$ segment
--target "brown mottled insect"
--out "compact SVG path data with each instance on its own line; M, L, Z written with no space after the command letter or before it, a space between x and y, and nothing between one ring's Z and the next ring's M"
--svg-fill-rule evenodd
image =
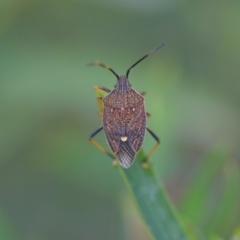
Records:
M137 153L141 148L144 138L146 129L152 136L156 140L156 144L152 148L143 160L145 163L147 160L157 147L159 145L160 141L156 134L149 129L146 125L146 116L148 115L145 110L143 93L139 93L134 90L128 79L129 71L140 62L163 46L165 45L163 44L154 49L144 56L129 68L126 73L126 76L118 76L110 67L99 62L90 63L89 66L97 65L109 70L117 77L117 82L112 91L102 86L95 87L95 89L98 94L100 89L108 93L105 97L99 97L97 98L100 109L100 114L102 115L103 125L92 133L89 138L90 141L103 152L115 160L117 158L121 166L128 169L132 164ZM99 133L103 128L107 142L112 150L113 154L105 149L99 143L92 138Z

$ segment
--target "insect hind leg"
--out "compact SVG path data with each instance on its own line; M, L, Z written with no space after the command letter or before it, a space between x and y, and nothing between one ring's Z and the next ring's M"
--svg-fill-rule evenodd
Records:
M108 151L100 144L95 140L92 138L95 136L102 130L103 130L103 127L100 127L90 134L89 138L90 142L94 145L101 151L107 155L111 158L113 159L113 166L116 166L117 162L116 158L112 153Z
M148 160L153 153L159 145L160 144L160 140L158 136L150 129L147 126L146 128L147 130L154 139L155 139L156 143L154 145L146 155L143 159L142 162L142 167L147 168L151 167L150 166L150 163L149 165Z

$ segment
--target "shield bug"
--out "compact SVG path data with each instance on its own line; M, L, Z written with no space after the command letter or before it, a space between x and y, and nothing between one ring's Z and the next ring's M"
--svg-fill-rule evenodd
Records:
M145 110L143 93L139 93L133 89L128 79L130 70L147 57L152 54L160 48L165 45L164 43L151 51L140 59L129 68L126 73L126 76L120 76L110 67L100 62L89 63L88 66L100 66L112 72L117 77L117 82L112 91L102 86L95 87L95 90L98 95L101 90L109 93L104 97L98 97L97 99L100 110L100 115L102 115L103 126L94 131L90 136L89 139L94 145L109 156L114 160L117 159L122 167L127 168L131 166L138 151L141 149L146 131L146 129L156 141L155 145L151 149L148 154L144 157L143 162L146 162L147 160L157 147L159 145L160 141L156 134L146 126L146 120L147 114ZM96 141L92 138L98 134L102 129L104 131L107 142L113 153L108 151Z

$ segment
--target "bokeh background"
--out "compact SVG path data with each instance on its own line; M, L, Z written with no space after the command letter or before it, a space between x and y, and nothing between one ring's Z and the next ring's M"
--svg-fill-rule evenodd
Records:
M85 64L94 60L100 60L109 65L119 74L125 74L127 68L146 53L164 41L166 46L142 62L131 71L130 80L136 91L147 91L146 100L146 109L152 114L147 125L161 137L162 143L152 157L151 161L166 187L174 203L179 207L182 217L198 231L208 235L215 234L227 239L240 226L239 197L240 113L240 27L240 2L236 0L169 1L165 0L157 1L79 0L59 1L49 0L0 0L0 7L0 239L16 240L115 239L149 239L137 214L118 171L112 168L111 160L92 145L88 140L89 134L101 125L93 89L93 85L102 85L111 89L117 80L112 73L98 67L87 68ZM207 178L204 174L214 162L219 162L211 178L212 185L205 183L207 190L202 200L201 214L197 216L190 214L183 202L187 195L192 193L188 184L194 182L197 175L199 185ZM144 145L144 149L148 149L155 143L147 134ZM102 132L96 139L106 146ZM221 206L224 214L220 215L216 208L222 199ZM214 215L218 222L214 226L210 224ZM189 202L194 205L198 199L190 198Z

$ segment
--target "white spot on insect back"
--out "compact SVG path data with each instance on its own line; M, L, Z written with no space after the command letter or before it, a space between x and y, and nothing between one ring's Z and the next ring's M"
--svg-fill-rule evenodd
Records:
M127 136L122 136L121 139L123 142L127 141Z

